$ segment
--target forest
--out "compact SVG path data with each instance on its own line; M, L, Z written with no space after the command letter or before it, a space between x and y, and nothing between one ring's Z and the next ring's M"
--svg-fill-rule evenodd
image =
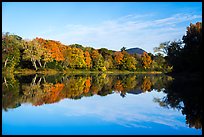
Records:
M108 71L115 70L136 72L157 71L165 73L174 72L197 72L201 71L201 54L202 32L202 23L198 21L195 25L191 23L187 28L186 34L183 36L182 40L176 41L170 41L162 43L157 47L154 48L155 55L145 52L141 55L137 54L130 54L127 52L125 47L122 47L120 51L116 51L110 50L105 48L95 49L91 47L78 44L65 45L58 41L52 40L48 40L41 38L36 37L35 39L30 40L24 39L18 35L7 33L2 33L2 66L3 72L16 72L24 70L43 71L48 71L49 69L53 69L59 71L81 70L96 71Z

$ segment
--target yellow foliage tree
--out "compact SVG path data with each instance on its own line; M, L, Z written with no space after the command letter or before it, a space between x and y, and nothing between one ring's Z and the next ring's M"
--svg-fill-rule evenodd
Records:
M150 56L145 52L144 51L141 57L142 61L143 68L144 67L146 69L150 68L151 64L152 64L152 60Z

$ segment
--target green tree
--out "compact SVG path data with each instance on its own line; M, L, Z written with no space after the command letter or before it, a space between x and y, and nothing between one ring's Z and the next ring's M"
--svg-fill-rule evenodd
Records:
M166 41L168 42L164 42L159 45L159 47L154 47L153 49L155 53L160 53L166 55L168 54L168 46L170 43L170 41Z
M126 51L127 48L126 47L122 47L121 49L121 53L123 51Z
M167 61L168 65L173 66L173 72L185 72L189 71L194 72L200 72L201 70L201 66L202 58L201 60L202 51L201 47L202 39L202 23L200 22L195 23L197 24L192 24L192 22L188 28L187 26L187 30L186 35L183 36L183 42L181 41L175 41L162 43L158 48L154 48L156 52L161 51L167 55L167 57L165 57Z
M86 68L87 65L84 59L85 59L83 50L82 50L78 48L72 47L74 48L68 47L64 52L64 58L65 56L64 65L74 69L77 69Z
M184 67L186 67L191 71L200 71L202 70L201 66L202 58L202 26L202 22L197 22L196 24L192 24L191 22L190 26L187 27L186 35L183 36L183 39L184 47L182 51L182 60L185 62Z
M161 48L160 50L162 51L166 51L164 52L167 56L165 58L166 62L167 60L168 69L172 67L173 65L174 69L178 69L177 70L181 68L182 67L184 66L180 64L182 64L185 63L181 60L180 56L181 57L182 42L180 41L171 41L173 42L167 41L169 42L165 42L161 44L160 44L159 48ZM157 52L156 49L155 52ZM162 48L161 47L162 44ZM159 53L161 53L160 51Z
M159 53L157 54L153 57L152 68L154 70L158 71L162 71L166 73L167 72L171 72L172 71L172 67L168 65L166 60L164 56L162 56L164 55Z
M122 69L133 71L136 70L136 66L137 62L135 58L129 54L127 52L123 51L124 56L122 62Z
M103 56L97 51L99 50L93 50L91 54L92 61L93 63L92 62L93 66L93 69L101 71L105 71L106 69L104 65L104 61Z
M16 35L11 35L8 33L4 34L2 34L2 65L4 69L9 69L7 70L13 71L15 67L16 66L17 66L20 61L20 48L22 47L23 41L22 43L22 38Z
M101 55L103 56L104 60L104 64L107 70L108 69L112 69L114 67L113 64L113 59L112 55L113 57L113 52L112 51L105 48L102 48L98 50Z

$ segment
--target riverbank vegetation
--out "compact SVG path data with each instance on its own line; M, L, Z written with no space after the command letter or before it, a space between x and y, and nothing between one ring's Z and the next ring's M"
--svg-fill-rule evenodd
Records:
M115 51L109 50L105 48L97 49L90 47L86 47L78 44L66 45L63 44L58 41L50 40L46 40L42 38L36 38L32 40L26 40L17 35L14 35L7 33L2 34L2 65L3 71L20 73L21 72L29 73L33 72L38 73L43 73L46 71L51 71L55 70L59 72L74 72L78 71L107 72L143 72L154 73L167 72L171 70L171 66L167 66L165 59L159 55L154 56L153 54L144 52L143 54L130 54L126 51L124 47L119 51Z
M185 74L192 75L196 74L201 75L202 65L202 45L202 23L200 22L195 23L197 24L193 24L191 23L189 27L187 27L186 35L183 36L182 41L181 40L177 41L170 41L162 43L161 43L159 47L154 48L154 50L156 53L166 55L164 58L168 64L169 65L173 67L171 74L182 75L187 75Z

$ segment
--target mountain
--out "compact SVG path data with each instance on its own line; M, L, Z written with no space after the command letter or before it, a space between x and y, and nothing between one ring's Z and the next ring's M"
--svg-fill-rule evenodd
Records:
M142 52L146 52L146 51L140 48L132 48L125 50L130 54L135 54L135 53L140 55L144 53Z

